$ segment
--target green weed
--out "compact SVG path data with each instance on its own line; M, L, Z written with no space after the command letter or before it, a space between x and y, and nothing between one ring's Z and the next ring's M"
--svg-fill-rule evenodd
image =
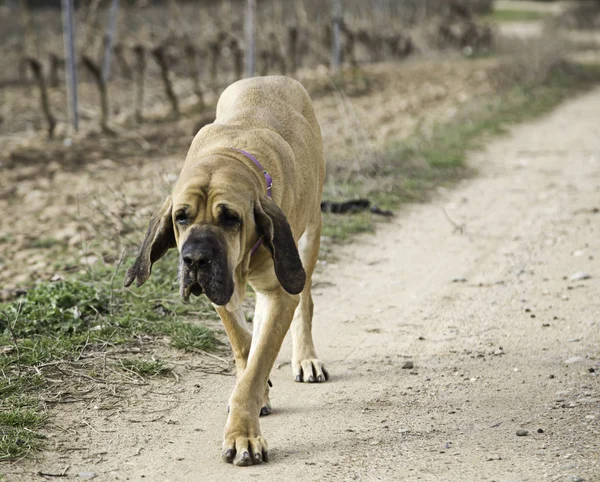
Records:
M164 376L172 373L171 368L167 367L163 361L159 359L146 359L124 358L120 360L121 366L126 370L133 372L141 376L145 377Z
M173 347L185 350L212 350L219 342L211 329L189 322L191 317L215 317L214 309L204 297L198 298L194 304L185 304L179 299L176 277L177 253L170 253L153 268L153 275L143 287L133 290L121 287L125 268L121 265L116 272L110 266L100 266L75 279L53 282L41 282L19 299L0 306L0 345L3 349L0 361L0 460L19 458L42 447L44 439L37 431L47 419L37 397L46 384L43 375L33 375L35 368L55 362L75 363L84 351L104 351L107 347L154 337L159 340L168 339ZM121 367L144 377L165 375L171 372L162 360L142 359L123 359ZM94 377L99 368L92 366L87 370Z

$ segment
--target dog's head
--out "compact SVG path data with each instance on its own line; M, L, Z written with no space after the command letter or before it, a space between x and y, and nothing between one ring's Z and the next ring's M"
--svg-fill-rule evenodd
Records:
M264 186L258 185L254 176L243 175L244 165L228 162L220 162L217 156L184 168L172 194L153 215L136 261L126 274L124 286L128 286L135 280L139 287L150 277L152 264L165 255L169 249L177 247L179 251L179 283L182 297L188 300L190 293L198 295L204 292L215 305L224 305L228 303L234 292L234 272L248 257L253 246L260 237L271 253L276 275L282 287L291 294L297 294L303 290L306 278L290 226L282 210L266 195Z

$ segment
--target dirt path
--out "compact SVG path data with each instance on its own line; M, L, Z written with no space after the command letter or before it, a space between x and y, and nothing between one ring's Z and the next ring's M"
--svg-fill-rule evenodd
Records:
M339 260L316 279L316 344L333 377L329 384L305 385L293 383L289 364L274 370L272 397L275 412L262 420L262 430L271 447L271 464L237 469L221 462L219 456L226 401L234 378L208 375L181 366L181 382L130 401L129 408L110 414L91 405L70 406L55 422L66 431L56 436L56 450L26 469L30 475L8 476L24 481L39 469L56 474L69 465L68 474L94 472L99 480L206 481L239 480L325 480L528 481L600 480L600 235L600 89L567 104L538 122L518 128L510 138L496 142L470 160L481 176L439 194L432 204L408 207L392 223L381 226L376 236L368 236L338 250ZM590 280L569 280L579 270L591 274ZM282 365L290 358L289 341L278 359ZM442 210L464 229L455 229ZM528 436L516 436L518 429L528 430ZM414 362L414 368L402 369L407 361Z

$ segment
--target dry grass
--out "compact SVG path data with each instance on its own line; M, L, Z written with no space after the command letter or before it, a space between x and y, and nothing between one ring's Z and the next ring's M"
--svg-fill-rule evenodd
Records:
M540 37L523 39L519 38L499 36L496 40L496 50L502 59L501 63L494 76L493 80L496 86L501 89L509 86L521 84L538 84L547 81L554 70L565 62L571 51L568 42L562 34L553 29L551 25L547 24Z

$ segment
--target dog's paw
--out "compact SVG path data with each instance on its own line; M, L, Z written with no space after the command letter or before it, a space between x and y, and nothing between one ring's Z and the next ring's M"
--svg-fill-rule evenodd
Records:
M320 359L307 359L296 361L292 361L292 369L295 382L315 383L324 382L329 379L329 374L325 368L323 363Z
M232 463L237 466L247 466L259 464L263 462L268 462L268 448L266 440L260 435L252 435L246 434L242 435L239 432L228 435L226 434L223 444L222 459L228 463Z

